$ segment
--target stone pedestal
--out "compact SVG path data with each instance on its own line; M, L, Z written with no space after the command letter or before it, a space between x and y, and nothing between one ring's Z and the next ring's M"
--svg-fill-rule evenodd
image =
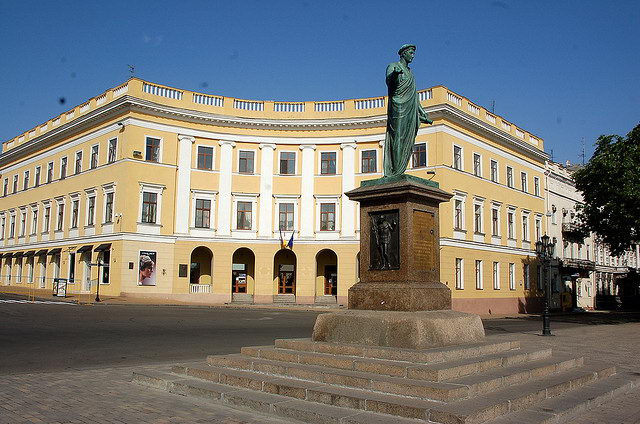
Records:
M361 187L345 193L351 200L360 202L360 281L349 290L348 309L396 311L446 310L451 308L451 293L448 287L440 282L439 263L439 203L449 200L453 196L437 187L436 183L405 174L398 177L385 177L375 180L364 181Z

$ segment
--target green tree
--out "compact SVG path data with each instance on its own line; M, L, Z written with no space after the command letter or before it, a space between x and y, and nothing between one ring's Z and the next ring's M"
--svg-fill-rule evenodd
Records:
M579 219L584 231L594 233L606 243L614 256L618 256L639 240L640 224L640 123L625 138L618 135L599 136L594 154L587 164L575 173L574 177L577 189L581 191L584 198L584 204L579 213Z

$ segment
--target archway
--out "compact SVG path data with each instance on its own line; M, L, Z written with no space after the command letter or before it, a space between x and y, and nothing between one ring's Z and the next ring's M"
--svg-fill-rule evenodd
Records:
M192 250L190 264L190 284L207 285L212 285L213 253L208 247L200 246Z
M317 253L316 258L316 300L323 303L328 302L336 302L338 280L337 265L337 256L335 252L329 249L324 249Z
M274 259L273 278L277 285L277 295L288 296L295 295L296 291L296 265L297 259L295 253L288 249L281 249L275 254Z
M232 301L248 301L252 300L255 286L255 256L252 250L242 247L235 251L232 258L231 285Z

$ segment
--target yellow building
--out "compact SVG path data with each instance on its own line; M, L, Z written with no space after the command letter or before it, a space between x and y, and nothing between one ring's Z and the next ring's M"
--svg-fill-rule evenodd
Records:
M0 161L1 283L51 291L54 278L68 278L70 293L94 292L98 283L102 294L168 298L199 303L247 302L346 303L347 293L358 277L359 226L358 205L343 195L364 180L381 177L387 101L386 97L315 102L286 102L245 100L186 91L134 78L4 143ZM408 173L435 180L455 198L441 206L441 278L452 290L454 309L484 313L522 312L528 303L530 281L535 281L534 243L544 225L544 162L543 141L441 85L419 92L420 100L435 124L420 127ZM281 247L292 238L293 248Z

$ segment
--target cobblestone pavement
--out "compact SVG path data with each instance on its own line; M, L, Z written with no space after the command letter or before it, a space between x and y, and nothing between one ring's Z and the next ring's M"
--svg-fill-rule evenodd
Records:
M141 367L108 368L76 370L53 373L8 374L0 377L0 424L27 423L147 423L161 424L170 423L259 423L270 424L291 422L269 417L251 411L234 409L212 402L178 396L136 385L130 382L132 371ZM640 374L640 322L614 325L585 325L554 330L555 337L542 337L533 331L494 335L490 338L520 340L522 344L548 346L559 352L581 354L588 359L611 362L618 365L619 370ZM565 424L640 424L640 388L626 395ZM162 369L164 365L153 365L147 369Z

